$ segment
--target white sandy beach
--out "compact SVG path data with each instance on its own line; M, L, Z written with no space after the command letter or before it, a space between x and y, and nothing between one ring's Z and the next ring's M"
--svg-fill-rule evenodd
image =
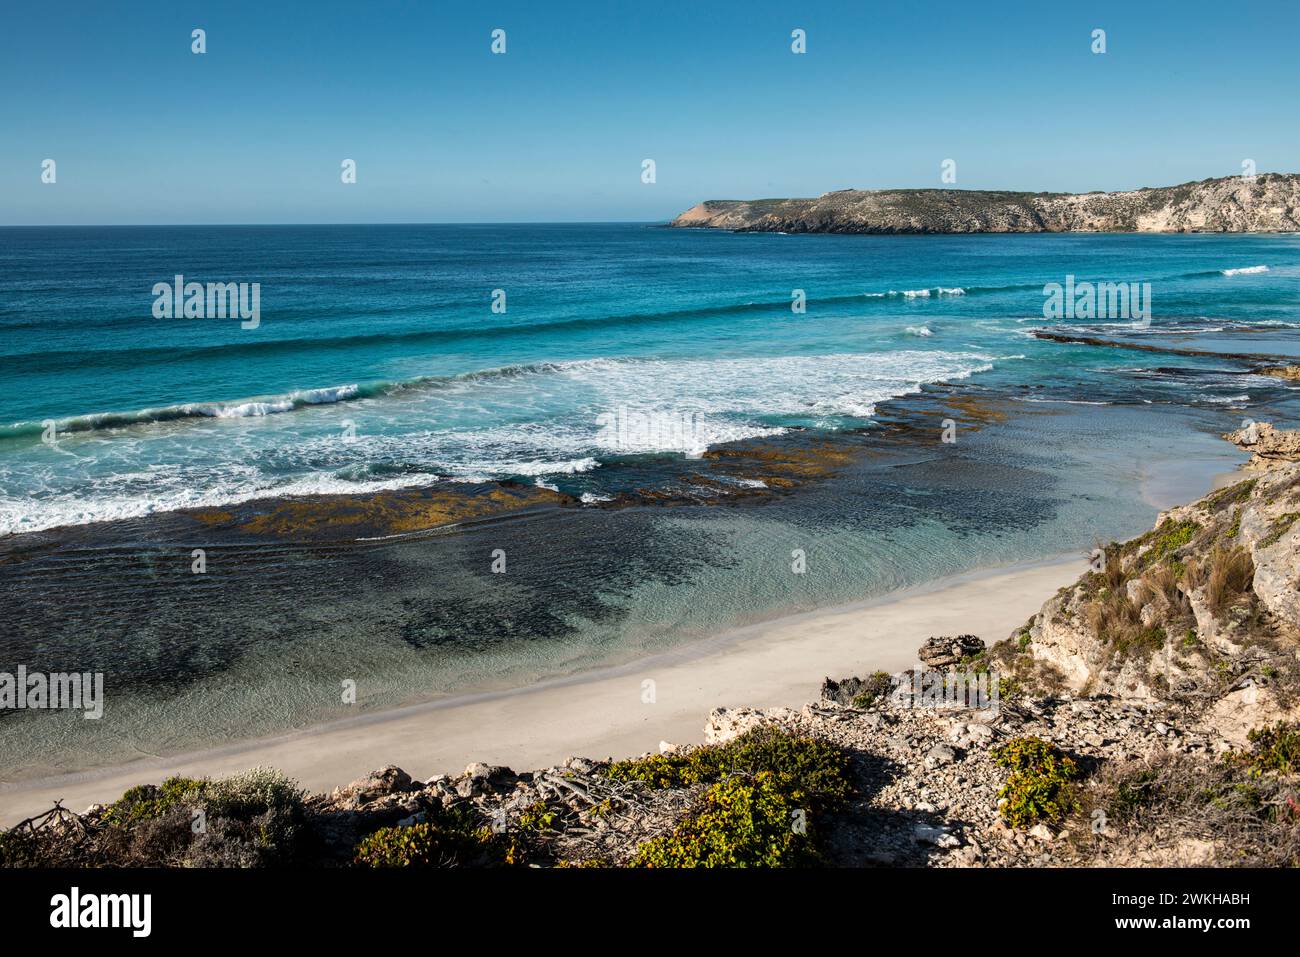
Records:
M700 742L707 714L713 707L798 707L816 697L822 679L915 666L917 648L931 635L973 633L992 643L1011 634L1058 588L1076 579L1086 568L1085 558L1077 555L950 578L865 603L797 615L728 632L669 653L515 690L451 698L336 722L302 732L185 755L137 761L127 766L6 785L0 791L0 823L10 825L59 801L74 810L114 799L129 787L173 775L218 776L259 765L279 767L311 791L327 791L392 763L419 777L462 770L471 760L507 765L519 770L552 765L571 755L624 757L657 749L660 740L684 743ZM643 701L643 682L654 681L654 702Z

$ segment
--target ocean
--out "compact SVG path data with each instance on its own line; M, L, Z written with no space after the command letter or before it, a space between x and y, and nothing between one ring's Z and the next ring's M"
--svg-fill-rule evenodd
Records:
M740 624L865 598L960 571L1069 553L1146 529L1162 506L1199 494L1243 457L1216 436L1251 418L1293 424L1297 386L1223 354L1295 356L1300 326L1300 238L1294 235L787 236L670 229L644 224L3 228L0 237L0 598L6 610L0 669L103 671L107 695L104 721L7 712L0 719L0 777L10 780L261 736L430 697L519 684L679 644ZM469 502L508 492L525 507L460 510L435 530L382 521L362 534L302 533L328 496L431 493ZM157 285L184 282L259 284L257 326L236 317L156 317ZM1092 282L1147 284L1149 317L1045 313L1046 288ZM1038 329L1158 350L1036 339ZM250 519L289 502L296 518L258 525ZM340 704L339 686L352 681L358 704Z

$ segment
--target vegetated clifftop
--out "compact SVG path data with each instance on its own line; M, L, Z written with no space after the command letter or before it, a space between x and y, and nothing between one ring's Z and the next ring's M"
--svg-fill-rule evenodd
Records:
M1295 697L1300 687L1300 456L1300 433L1279 431L1265 422L1224 436L1254 454L1246 467L1251 476L1194 502L1162 512L1153 531L1125 543L1111 543L1094 554L1094 570L1050 599L1015 638L1020 654L1005 662L1027 676L1026 664L1042 676L1053 676L1075 694L1105 694L1175 703L1212 714L1222 735L1244 742L1247 723L1296 717Z
M760 232L906 234L941 233L1078 232L1272 232L1300 230L1300 174L1264 173L1251 178L1233 176L1169 186L1110 193L1096 192L1083 194L931 189L839 190L808 199L708 200L677 216L669 225Z

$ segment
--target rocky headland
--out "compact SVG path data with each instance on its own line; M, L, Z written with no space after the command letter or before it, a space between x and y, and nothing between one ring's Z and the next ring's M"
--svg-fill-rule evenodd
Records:
M1230 176L1178 185L1108 193L1041 193L947 189L838 190L808 199L706 200L671 220L671 227L714 228L743 232L897 234L1051 232L1284 232L1300 230L1300 174L1266 173L1254 177Z

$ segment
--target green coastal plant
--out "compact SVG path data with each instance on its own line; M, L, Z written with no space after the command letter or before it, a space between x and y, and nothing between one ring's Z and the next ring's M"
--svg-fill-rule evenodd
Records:
M1209 511L1216 512L1247 499L1257 483L1259 479L1249 479L1216 491L1206 498L1205 505Z
M819 861L810 832L806 809L798 803L770 770L753 775L739 774L711 786L683 822L669 836L652 839L641 845L628 866L654 868L734 867L786 867L815 864Z
M1142 559L1142 564L1148 567L1157 563L1191 542L1201 528L1201 524L1189 519L1177 521L1167 519L1154 530L1136 540L1137 545L1150 545Z
M300 808L305 794L293 780L279 770L266 767L256 767L227 777L207 782L200 795L205 809L210 816L228 817L244 819L271 811L282 811Z
M174 776L164 780L161 785L146 784L130 788L104 812L104 822L119 827L129 827L141 821L157 819L176 807L188 804L198 805L204 791L211 782L207 780Z
M1276 543L1288 532L1291 527L1300 517L1300 512L1288 512L1275 519L1266 535L1259 543L1259 548L1267 548Z
M1039 822L1058 823L1078 807L1073 781L1080 775L1077 763L1052 743L1035 736L1012 738L993 752L995 763L1010 771L1007 782L999 792L999 799L1005 799L1001 814L1012 827L1027 827Z
M852 699L852 706L861 709L868 709L887 699L893 690L893 678L889 673L882 671L876 671L867 678L864 683L865 687Z
M840 807L852 792L846 752L831 743L769 726L752 729L727 744L704 746L681 754L661 755L610 764L603 773L617 781L641 781L653 787L676 788L710 784L672 834L642 843L628 865L635 867L780 867L816 864L820 859L814 828L815 816Z
M559 812L551 807L544 801L538 801L525 808L518 818L517 825L519 829L526 831L546 831L553 830L560 816Z
M775 781L793 797L825 806L837 803L851 793L846 756L840 748L822 739L800 736L769 726L752 729L726 744L704 746L681 753L661 754L633 760L612 762L602 770L606 776L617 781L639 781L657 788L686 787L716 781L726 775L742 773L752 775L769 772Z
M1242 769L1251 777L1259 777L1265 774L1293 775L1300 772L1300 726L1283 722L1274 725L1251 730L1248 734L1250 749L1246 751L1237 750L1229 752L1226 759Z
M438 812L427 821L404 827L395 826L381 828L359 842L354 850L353 863L359 866L374 868L408 868L501 865L513 863L513 843L484 826L466 809L454 808Z

